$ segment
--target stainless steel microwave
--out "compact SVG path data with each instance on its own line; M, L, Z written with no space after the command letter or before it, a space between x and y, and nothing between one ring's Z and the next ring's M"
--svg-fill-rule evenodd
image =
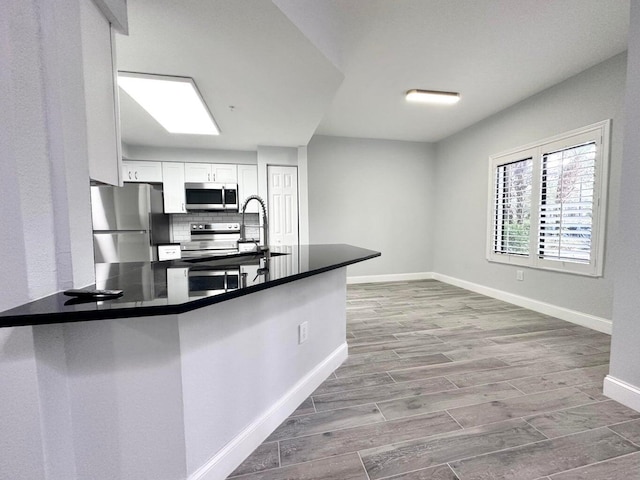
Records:
M187 210L238 210L238 193L237 184L226 184L207 182L202 183L185 183L186 206Z

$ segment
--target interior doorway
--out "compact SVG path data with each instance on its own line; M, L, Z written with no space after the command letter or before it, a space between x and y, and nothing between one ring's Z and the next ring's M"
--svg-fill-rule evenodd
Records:
M269 235L270 243L274 245L297 245L299 241L298 198L297 166L285 166L267 165L268 189L269 221Z

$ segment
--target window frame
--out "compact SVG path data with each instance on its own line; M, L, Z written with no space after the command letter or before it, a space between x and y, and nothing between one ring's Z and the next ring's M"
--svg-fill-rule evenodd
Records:
M489 260L523 266L529 266L530 262L532 240L531 233L534 219L532 214L530 221L529 246L529 255L502 253L494 252L493 246L494 240L494 225L493 220L497 215L495 208L496 204L495 200L497 192L496 173L496 169L501 166L531 159L533 163L532 172L532 193L534 191L536 180L536 161L537 149L528 148L521 149L495 157L490 157L489 192L489 212L487 253ZM532 196L531 208L533 212L534 205Z
M488 205L486 257L489 262L507 264L545 270L598 277L603 276L604 266L604 254L606 230L607 196L610 143L610 130L611 120L609 119L588 126L573 130L495 155L489 157ZM592 142L596 144L590 257L589 263L541 258L539 254L539 228L541 199L541 174L543 156L566 148ZM496 198L498 186L496 182L496 171L501 166L523 160L533 158L531 191L529 251L527 255L494 252L494 229L496 225Z

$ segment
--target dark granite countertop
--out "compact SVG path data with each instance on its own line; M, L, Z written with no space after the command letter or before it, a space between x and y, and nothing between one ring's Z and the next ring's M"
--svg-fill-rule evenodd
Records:
M224 301L380 256L379 252L344 244L324 244L274 247L268 260L261 254L247 254L230 257L192 260L178 260L158 262L137 262L96 265L96 285L87 288L108 289L120 289L125 292L120 298L100 301L81 301L60 292L0 313L0 327L46 324L172 314L182 313ZM198 285L198 277L225 274L238 281L238 285L230 281L226 289L203 290Z

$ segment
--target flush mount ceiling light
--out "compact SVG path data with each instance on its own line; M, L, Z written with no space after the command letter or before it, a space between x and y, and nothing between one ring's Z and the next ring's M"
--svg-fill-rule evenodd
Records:
M188 77L178 77L126 72L118 72L118 85L139 104L170 133L210 135L219 135L220 131L197 88L193 79Z
M413 89L406 92L406 99L409 101L422 103L445 104L456 104L460 99L460 94L456 92L450 92L426 90Z

